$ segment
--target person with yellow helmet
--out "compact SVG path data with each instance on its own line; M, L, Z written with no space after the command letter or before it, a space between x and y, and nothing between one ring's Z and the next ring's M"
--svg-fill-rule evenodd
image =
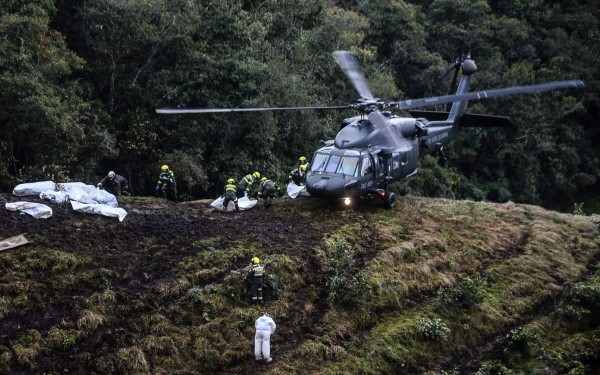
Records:
M250 284L251 290L252 302L255 304L263 304L262 287L265 276L266 278L266 273L258 257L252 257L252 263L250 269L245 278Z
M274 182L263 176L259 185L258 192L258 198L263 198L264 206L266 208L270 207L279 188Z
M259 172L255 172L247 175L242 178L238 183L236 187L236 194L238 198L240 198L247 194L249 197L254 196L257 192L261 176Z
M295 184L299 186L304 186L305 184L306 178L307 164L303 164L293 169L290 173L288 177L289 182L293 182Z
M305 156L301 156L299 159L299 166L304 165L306 165L308 168L308 162L306 157Z
M169 169L168 165L162 165L161 169L161 173L159 176L156 188L156 194L160 196L166 196L166 198L172 201L177 202L177 196L176 183L173 171Z
M235 182L233 178L228 178L226 186L225 184L225 189L223 205L223 211L226 212L228 207L229 202L233 201L235 206L236 212L240 211L238 204L238 199L236 195L236 185L234 185L234 181Z

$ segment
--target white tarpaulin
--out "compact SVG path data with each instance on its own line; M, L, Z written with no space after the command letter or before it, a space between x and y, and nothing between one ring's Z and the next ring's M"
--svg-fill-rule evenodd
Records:
M16 202L6 203L5 206L8 210L15 211L19 211L24 212L36 218L48 218L52 216L52 209L48 206L38 203L20 201Z
M83 203L94 204L104 204L113 207L118 207L118 203L116 197L104 190L101 190L92 185L86 185L77 181L76 183L69 183L57 184L58 190L48 190L40 193L40 198L50 200L57 203L61 203L73 200Z
M107 205L103 204L91 204L83 203L72 200L71 203L73 209L78 212L97 214L110 217L118 217L119 221L123 221L127 214L127 213L124 209L116 207L111 207Z
M1 251L13 248L27 244L29 242L25 237L24 235L18 235L4 240L0 240L0 251Z
M115 196L104 190L101 190L92 185L87 185L81 182L57 183L50 181L44 181L17 185L13 190L13 194L20 196L27 195L39 195L40 198L49 200L56 203L63 203L71 201L73 209L80 212L94 213L110 217L118 217L121 222L127 214L122 208L118 208L118 202ZM29 212L23 209L19 208L20 211L26 212L35 217L48 217L52 215L52 211L50 207L35 203L23 202L16 202L46 207L50 212L48 216L38 216L41 215L46 215L44 209L37 208L41 212L33 211Z
M245 210L249 209L253 207L257 204L257 200L251 200L246 196L238 199L238 206L241 210ZM223 206L224 197L220 197L211 203L211 206L220 210L222 210ZM230 202L228 206L227 211L235 211L235 206L233 202Z
M292 182L290 182L287 186L287 194L293 199L297 197L299 195L303 196L307 196L309 195L307 191L306 190L306 186L299 186Z
M13 194L17 196L38 195L43 192L49 190L54 190L56 184L52 181L41 181L43 182L26 183L17 185L13 190Z

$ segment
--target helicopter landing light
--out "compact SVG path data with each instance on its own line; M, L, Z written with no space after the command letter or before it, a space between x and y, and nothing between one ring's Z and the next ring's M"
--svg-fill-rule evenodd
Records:
M344 204L348 206L349 205L351 204L351 199L349 197L345 197L347 198L344 198Z

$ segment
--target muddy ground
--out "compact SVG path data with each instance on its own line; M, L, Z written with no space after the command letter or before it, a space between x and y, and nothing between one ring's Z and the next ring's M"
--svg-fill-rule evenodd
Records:
M250 239L264 245L266 254L306 254L301 268L307 270L318 266L312 251L326 232L330 232L346 220L362 220L362 211L346 210L336 205L307 198L279 200L269 210L259 206L239 213L223 213L210 207L210 200L175 204L161 199L126 197L119 203L128 213L125 220L75 212L68 203L57 204L34 197L15 197L5 193L0 198L0 204L22 200L49 205L53 211L52 218L38 219L0 208L0 239L24 233L32 244L6 251L13 254L26 253L41 246L91 258L90 266L97 269L109 270L110 286L126 300L135 300L149 288L173 277L172 271L178 262L194 253L189 244L195 240L216 239L212 246L217 250L231 246L240 241ZM83 285L79 288L51 292L46 301L31 302L22 314L9 314L0 320L0 345L7 346L25 332L32 329L45 332L62 321L77 321L74 311L80 311L84 300L91 294L89 289L98 286ZM314 329L319 326L326 308L326 280L321 272L311 272L312 276L306 280L307 287L319 295L316 306L308 314L302 308L306 302L301 294L290 302L290 310L285 322L277 333L284 338L273 350L278 355L305 340L315 337ZM81 371L81 364L73 361L77 352L93 352L97 349L115 344L117 339L101 332L80 342L70 353L42 353L33 361L37 373L55 372L58 368L70 373ZM256 366L248 352L248 358L228 368L222 369L222 373L246 373ZM125 330L146 311L134 311L131 315L122 317L122 321L111 323ZM236 264L231 264L213 277L217 280L232 269L242 269L248 265L249 259L240 258ZM295 215L297 209L319 212L319 222L314 221L314 215ZM380 202L362 202L364 211L380 209ZM165 247L144 248L144 243L164 243ZM375 252L377 240L366 238L366 242L372 244ZM44 283L45 274L40 272L38 281Z
M328 275L316 249L322 248L324 238L348 224L356 245L362 249L355 261L358 269L383 250L384 242L370 220L382 209L382 203L374 199L365 199L350 210L326 201L307 198L279 199L269 210L259 206L247 211L223 213L210 207L210 200L175 204L161 199L142 197L124 197L119 204L129 213L125 220L75 212L69 204L56 204L34 197L19 198L8 194L0 195L0 240L24 233L31 244L0 252L0 344L0 374L57 373L137 373L131 368L119 367L119 349L142 345L139 341L152 335L139 323L151 316L166 315L177 329L203 326L206 322L200 310L196 315L173 310L161 305L165 299L155 292L181 278L182 262L186 262L199 251L198 242L207 243L215 254L229 253L241 244L259 249L262 257L276 256L294 260L294 272L304 279L293 286L299 289L277 302L280 312L284 305L285 318L280 319L272 350L275 361L270 365L253 361L251 335L242 330L246 343L218 366L196 370L198 353L192 354L193 338L186 341L186 354L178 355L177 373L246 374L262 370L285 374L284 357L303 344L319 338L326 329L325 319L331 307L328 301ZM73 327L94 297L107 289L107 284L117 296L117 307L110 309L110 318L90 334L79 334L72 346L41 350L29 355L17 352L18 344L36 346L23 338L34 329L41 334L42 348L50 340L52 328ZM498 342L507 334L505 330L486 341L492 344L439 362L449 370L458 366L473 372L483 359L500 357L502 348ZM254 254L236 249L245 256L224 257L226 263L195 279L195 283L203 288L222 284L225 279L239 271L240 277ZM43 203L52 207L53 215L50 219L38 219L4 209L4 203L21 200ZM57 261L37 256L44 252L69 254L86 261L74 266L73 274L82 282L61 284L60 277L70 278L70 272L55 271ZM418 211L409 201L396 215L402 218L403 236L420 226ZM168 350L158 348L149 372L165 366ZM546 305L556 307L557 293L553 301L532 307L533 315L546 315ZM413 302L434 300L434 291L423 291L412 297ZM236 306L254 314L263 309L252 306L246 296ZM7 308L1 303L8 300L20 303L18 308ZM483 268L499 260L494 258L481 263ZM591 273L598 262L597 256L589 265ZM13 282L21 286L21 292L10 289ZM272 308L275 302L267 300L264 309ZM335 340L357 341L346 336ZM355 332L357 336L367 334L369 326L364 332ZM422 373L416 369L404 373ZM527 231L522 241L528 242ZM512 256L519 249L506 253Z

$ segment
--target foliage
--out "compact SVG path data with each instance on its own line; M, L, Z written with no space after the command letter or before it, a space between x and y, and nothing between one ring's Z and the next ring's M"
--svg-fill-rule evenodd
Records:
M477 274L472 277L468 277L461 281L458 285L445 288L439 292L439 296L443 304L454 307L467 308L467 309L480 304L484 300L483 285L484 281L481 276Z
M597 197L600 169L598 119L598 87L597 60L599 40L597 11L587 2L570 2L432 1L379 0L343 3L305 0L297 4L279 1L251 2L213 1L207 4L182 0L149 0L35 1L9 0L0 5L0 46L1 126L4 136L0 143L0 190L9 191L16 183L42 179L95 181L111 169L127 177L135 194L151 194L158 167L166 162L178 164L182 199L220 195L226 177L238 178L256 169L276 181L284 181L300 154L309 156L321 140L333 138L347 112L315 111L168 117L154 114L154 107L257 107L343 104L356 100L356 94L332 59L331 52L339 49L354 50L375 95L387 100L447 94L450 78L440 79L440 72L460 54L470 52L480 68L472 83L476 89L576 78L586 81L585 95L567 91L537 95L526 95L469 103L469 111L511 116L517 129L464 129L448 148L448 166L441 167L431 157L421 161L420 174L399 188L408 193L429 196L504 202L509 200L569 211L575 202L591 201Z
M333 253L329 260L330 278L327 284L329 287L329 299L334 304L344 308L354 307L370 298L371 292L367 277L363 272L355 267L355 262L353 258L353 251L349 244L343 239L338 239L331 247L329 251Z
M583 325L590 324L594 326L600 323L599 315L600 313L600 279L597 275L588 282L576 283L569 291L565 303L561 308L561 313L567 318Z
M507 368L499 361L487 361L474 373L477 375L512 375L516 373Z
M509 354L510 356L519 355L529 357L535 353L539 344L539 336L532 330L522 327L518 327L513 329L506 335L504 345L504 352Z
M451 332L451 330L447 326L440 318L435 317L433 318L423 318L419 320L413 331L416 337L424 340L438 342L447 340Z

